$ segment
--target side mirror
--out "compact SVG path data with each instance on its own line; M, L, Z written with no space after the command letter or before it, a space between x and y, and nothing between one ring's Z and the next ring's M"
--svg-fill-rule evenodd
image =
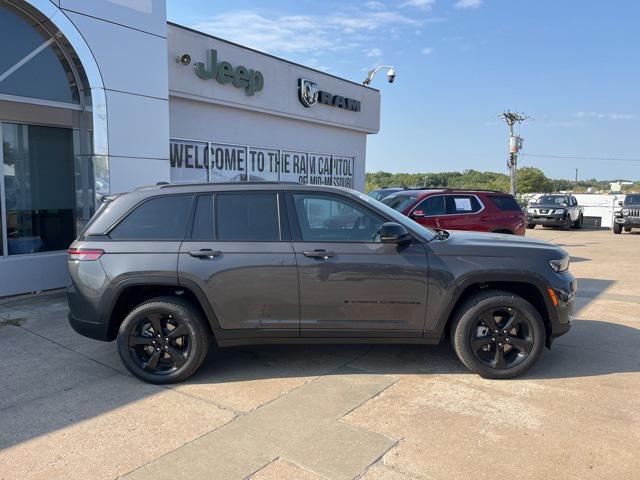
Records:
M623 202L621 201L619 201L618 204L619 206L623 206Z
M382 243L386 243L405 244L411 242L411 237L408 232L406 228L402 225L398 223L392 222L387 222L382 225L380 232L380 238Z

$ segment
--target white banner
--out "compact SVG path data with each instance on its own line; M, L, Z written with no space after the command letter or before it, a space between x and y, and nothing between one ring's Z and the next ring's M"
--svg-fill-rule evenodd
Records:
M207 182L258 181L285 181L316 185L331 185L353 188L354 163L356 158L349 156L299 151L234 145L230 144L201 142L172 139L170 143L171 182L189 182L198 181Z

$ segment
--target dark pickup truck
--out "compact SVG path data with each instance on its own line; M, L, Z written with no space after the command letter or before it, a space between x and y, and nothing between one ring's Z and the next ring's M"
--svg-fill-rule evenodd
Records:
M543 195L534 202L530 204L527 210L527 229L533 229L537 225L559 227L565 230L582 227L584 216L584 211L583 207L579 206L577 200L573 195L565 194L556 194L552 195Z

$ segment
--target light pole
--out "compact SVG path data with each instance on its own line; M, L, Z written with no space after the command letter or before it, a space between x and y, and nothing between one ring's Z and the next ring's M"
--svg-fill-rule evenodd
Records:
M517 163L517 154L520 148L519 143L523 140L518 137L514 137L513 130L514 124L524 122L528 117L515 112L507 111L499 115L499 118L503 118L506 122L509 128L509 137L510 151L508 163L510 174L510 193L515 196L516 192L516 185Z

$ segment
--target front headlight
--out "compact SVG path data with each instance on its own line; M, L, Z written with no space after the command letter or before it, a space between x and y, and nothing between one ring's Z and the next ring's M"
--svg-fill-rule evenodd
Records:
M535 213L535 208L529 208L527 209L528 213Z
M552 213L557 214L564 214L565 210L563 209L557 209Z
M622 215L628 215L629 213L629 209L627 208L625 208L621 210Z
M570 257L568 256L560 259L551 260L550 259L549 264L554 271L558 273L566 272L569 269Z

